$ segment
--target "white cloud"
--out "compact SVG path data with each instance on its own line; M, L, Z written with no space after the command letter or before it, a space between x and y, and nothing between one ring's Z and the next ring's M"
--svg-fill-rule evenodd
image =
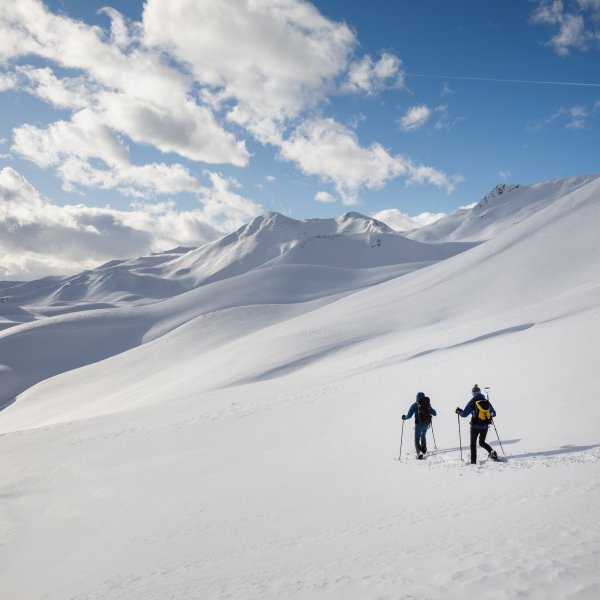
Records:
M510 171L506 170L502 170L498 173L498 177L504 181L508 180L509 179L511 175Z
M146 3L143 19L144 38L147 43L164 49L188 66L197 82L219 93L214 97L220 101L233 101L235 105L228 118L249 129L262 141L277 142L279 129L273 125L294 117L323 100L336 78L343 73L356 42L355 34L344 24L325 19L310 3L291 0L264 1L216 0L176 0L172 1L150 0Z
M600 37L589 23L600 20L600 2L596 0L575 0L566 3L561 0L539 0L536 8L531 16L531 21L536 24L551 26L556 32L547 43L554 48L555 52L561 56L567 56L572 49L583 50L589 50L595 42L600 42Z
M15 72L19 79L19 84L21 89L59 108L82 109L92 104L92 96L98 89L91 81L84 77L57 77L49 67L39 68L26 65L16 67Z
M587 110L585 107L578 105L573 105L567 112L570 119L566 126L567 128L574 129L583 129L586 124L585 120L588 115Z
M74 115L71 121L58 121L45 128L41 128L31 125L24 125L15 129L13 133L14 139L12 150L41 167L57 166L64 160L72 156L82 159L98 158L108 165L115 166L128 164L128 149L91 110L82 110Z
M464 181L464 177L460 175L449 176L443 172L430 166L408 163L408 170L409 176L407 180L407 185L420 185L429 184L444 189L449 193L453 191L456 185Z
M358 204L357 196L359 188L381 189L388 180L406 175L408 184L431 184L446 189L449 193L462 177L450 178L442 172L428 166L415 164L404 156L393 156L379 144L375 143L366 148L360 146L354 131L338 123L332 119L315 119L304 123L282 144L280 155L282 159L296 162L305 174L318 176L334 184L344 204Z
M10 73L0 72L0 93L6 91L14 89L18 83L18 79L14 73Z
M409 108L404 116L400 118L399 123L401 127L404 131L412 131L421 128L427 121L430 117L432 113L431 109L425 105L421 105L419 106L414 106Z
M0 64L13 69L0 77L0 85L27 92L56 107L70 111L70 115L47 125L24 123L14 129L13 151L42 167L55 169L67 190L79 186L113 189L131 196L147 197L165 192L169 183L171 193L194 190L198 183L181 165L164 162L138 166L130 164L129 143L145 145L201 163L246 166L251 158L244 141L237 138L229 129L242 127L259 141L277 147L281 158L294 162L301 171L333 183L346 203L356 202L359 188L380 188L390 179L405 175L409 183L429 182L450 189L458 179L451 180L432 167L417 165L408 157L392 156L377 142L362 148L356 136L334 120L310 118L313 111L342 89L373 94L387 87L402 87L404 74L400 58L385 52L376 60L367 56L356 61L357 37L348 25L325 18L309 1L295 0L148 0L144 5L141 22L131 22L112 7L99 11L109 19L108 30L50 12L40 0L5 0L0 3ZM48 63L42 67L21 64L30 58ZM413 121L413 128L428 118L423 113Z
M261 207L241 195L236 193L229 188L234 187L241 187L235 179L226 178L216 172L207 172L212 184L212 188L205 188L199 193L203 206L202 215L209 222L223 232L229 232L241 226L264 212Z
M348 71L346 80L342 85L342 90L350 93L364 92L370 95L378 92L387 87L401 88L404 84L404 73L401 67L403 62L397 57L389 53L383 53L378 61L375 62L370 56L366 56L350 65Z
M115 10L104 11L112 17L112 37L105 41L101 29L50 13L42 3L36 0L6 0L0 6L0 63L33 54L50 61L65 69L73 69L81 73L76 77L58 77L49 69L20 68L17 72L29 80L24 89L56 105L77 109L85 107L95 112L103 123L139 143L150 144L165 152L176 152L188 158L213 164L228 163L240 166L247 164L249 156L244 144L220 126L209 108L194 101L190 93L193 81L189 76L170 65L160 54L147 47L137 38L130 38L124 19Z
M419 228L437 221L447 215L444 213L433 213L427 212L421 213L415 216L410 216L397 209L385 209L372 215L374 218L383 222L393 229L400 232L407 232Z
M268 176L265 176L265 180L271 183L272 181L273 183L276 179L276 177L270 175L266 175Z
M562 107L558 108L552 115L543 118L533 123L526 124L526 131L530 133L538 133L546 127L555 122L564 123L564 127L568 129L583 129L587 126L586 119L588 116L588 109L584 106L578 105L574 105L568 108Z
M336 197L331 194L325 191L320 191L315 194L314 199L315 201L323 203L332 203L336 202Z
M111 40L118 48L126 48L131 42L133 36L129 26L124 17L115 9L108 7L104 7L99 10L98 13L107 15L111 22Z
M75 114L70 122L58 121L43 129L30 125L24 125L14 130L14 143L12 148L14 152L44 168L55 166L66 190L73 190L76 185L90 188L115 189L126 196L150 197L160 194L175 194L183 192L199 192L201 187L197 180L183 166L176 164L153 163L137 166L130 163L128 149L92 111L85 109Z
M407 169L402 159L394 158L380 144L373 144L368 148L360 147L354 132L331 119L316 119L306 122L293 133L291 137L282 143L280 155L283 159L296 162L305 174L318 176L333 183L345 204L356 204L358 190L362 187L381 189L387 180L405 174Z
M111 259L138 256L182 245L200 245L234 229L262 212L261 208L230 190L231 182L214 173L210 174L212 187L203 189L203 207L195 210L177 212L174 203L148 204L137 202L130 211L75 205L61 206L43 198L29 182L11 167L0 170L0 279L28 279L52 274L71 273L95 266Z
M115 189L125 196L150 199L160 195L168 194L172 195L186 192L200 194L203 189L197 180L186 168L179 164L149 163L142 165L134 165L128 164L108 169L98 168L88 161L72 157L61 164L59 168L59 173L64 182L63 188L68 191L74 191L77 185L89 188L108 189Z

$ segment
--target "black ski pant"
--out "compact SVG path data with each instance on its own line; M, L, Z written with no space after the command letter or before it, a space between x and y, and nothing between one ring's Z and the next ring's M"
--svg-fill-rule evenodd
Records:
M484 429L478 429L471 426L470 435L471 463L472 464L476 464L477 458L477 441L479 437L479 445L485 449L489 454L492 450L492 447L485 442L488 430L487 427Z
M426 434L430 424L427 423L421 424L416 422L415 427L415 447L417 455L418 453L427 453Z

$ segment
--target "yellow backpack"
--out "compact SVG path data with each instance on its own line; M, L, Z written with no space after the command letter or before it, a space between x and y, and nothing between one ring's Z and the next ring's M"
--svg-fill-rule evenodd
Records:
M474 418L478 423L485 424L489 425L492 421L490 406L489 400L479 400L475 402L476 409Z

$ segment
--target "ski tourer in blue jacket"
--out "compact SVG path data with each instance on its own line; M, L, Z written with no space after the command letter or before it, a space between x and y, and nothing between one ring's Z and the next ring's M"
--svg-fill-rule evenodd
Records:
M411 405L407 414L402 416L403 421L411 418L415 414L415 447L418 458L422 459L427 450L426 439L426 434L431 422L432 416L436 416L437 412L431 406L430 399L422 392L418 392L416 396L416 402Z
M479 445L489 452L489 457L493 460L498 460L497 454L485 440L487 435L489 425L492 418L496 416L496 412L491 403L481 392L479 387L476 383L472 390L472 397L463 410L458 406L455 411L459 416L465 418L471 416L470 442L471 458L471 464L476 464L477 460L477 442L479 439Z

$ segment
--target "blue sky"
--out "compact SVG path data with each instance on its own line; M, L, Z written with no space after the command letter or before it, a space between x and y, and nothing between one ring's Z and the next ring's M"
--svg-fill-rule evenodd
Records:
M235 228L265 210L279 211L297 218L332 217L351 209L379 217L402 230L474 202L499 182L527 183L598 172L600 129L600 0L516 0L480 2L473 0L382 0L371 2L276 0L250 3L243 0L161 0L112 2L61 0L5 0L0 8L0 249L0 278L29 277L54 270L71 271L123 252L137 254L180 244L196 245Z

